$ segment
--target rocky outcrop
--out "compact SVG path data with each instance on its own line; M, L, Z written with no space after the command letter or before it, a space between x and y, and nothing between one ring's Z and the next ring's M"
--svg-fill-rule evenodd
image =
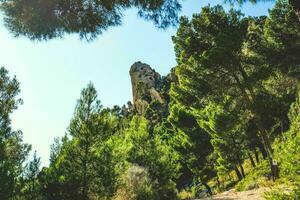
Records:
M162 78L159 73L158 73L147 64L141 62L137 62L132 65L129 73L130 73L132 85L133 100L133 104L135 109L139 114L143 114L145 111L147 107L152 100L156 100L162 104L166 103L163 97L160 92L160 89Z

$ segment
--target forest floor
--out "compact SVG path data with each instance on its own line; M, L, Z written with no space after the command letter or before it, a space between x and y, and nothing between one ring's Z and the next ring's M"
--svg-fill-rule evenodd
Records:
M255 189L246 191L238 192L233 189L219 194L215 195L211 198L201 198L201 200L239 200L263 200L262 194L268 190L265 188L257 188L259 189Z

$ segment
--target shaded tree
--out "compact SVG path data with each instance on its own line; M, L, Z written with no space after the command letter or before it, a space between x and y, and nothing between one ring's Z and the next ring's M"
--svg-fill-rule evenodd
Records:
M57 37L62 37L66 33L78 33L80 37L89 40L94 38L110 27L120 25L122 24L122 18L125 10L131 8L137 8L139 16L147 20L153 21L156 26L160 28L165 28L170 25L175 25L178 21L178 13L181 8L179 1L175 0L110 0L98 1L94 0L90 1L86 0L83 1L79 0L33 0L29 1L25 0L5 0L1 2L1 10L4 11L4 21L9 30L16 36L23 35L29 37L30 39L45 40Z
M190 185L194 181L195 177L199 177L202 182L206 182L215 175L212 167L208 165L207 158L213 150L212 146L210 142L210 135L203 129L199 125L195 116L184 107L179 104L174 104L174 101L170 108L170 114L168 120L172 125L174 129L174 136L173 140L175 149L177 150L181 157L180 162L182 166L181 170L181 174L180 178L178 182L178 187L182 188L187 185Z

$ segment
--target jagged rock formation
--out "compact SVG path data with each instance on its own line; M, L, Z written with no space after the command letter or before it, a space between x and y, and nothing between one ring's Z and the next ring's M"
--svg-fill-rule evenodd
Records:
M160 92L161 83L162 79L159 73L158 73L147 64L141 62L137 62L132 65L129 73L130 73L132 85L133 101L133 103L134 107L139 114L143 114L145 111L147 107L152 100L156 100L162 104L166 103L163 97Z

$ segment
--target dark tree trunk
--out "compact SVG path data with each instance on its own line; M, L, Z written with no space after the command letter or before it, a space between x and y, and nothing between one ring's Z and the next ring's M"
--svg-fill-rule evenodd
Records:
M255 148L254 152L257 164L258 162L259 164L259 155L256 149Z
M206 189L206 193L208 193L211 197L213 195L210 187L207 183L203 182L202 184L204 185Z
M217 185L220 190L220 181L218 175L217 177Z
M267 158L267 153L265 149L262 144L259 144L258 147L260 150L262 154L264 160L265 159Z
M241 181L243 177L242 176L238 168L236 167L235 166L235 171L237 176L239 180L240 181Z
M267 155L268 160L270 165L271 170L272 180L274 181L279 177L278 170L279 172L278 165L273 162L274 161L272 155L273 157L273 150L272 148L266 132L262 132L263 144L265 148Z
M272 165L273 161L272 158L273 150L271 146L270 140L266 131L263 127L261 122L261 118L260 114L256 112L253 108L255 95L253 91L253 88L249 86L245 86L242 84L243 80L247 80L248 76L244 69L239 64L238 66L242 76L242 81L240 81L240 79L236 74L232 74L235 79L236 79L238 87L240 88L246 99L250 109L254 115L254 118L257 125L259 131L259 135L261 139L265 152L262 152L264 156L268 158L271 170L272 170L272 176L275 180L274 173L275 175L273 164ZM249 93L248 95L247 91L248 89Z
M255 167L256 166L253 158L251 154L249 152L248 155L250 159L252 166Z
M243 178L245 178L244 168L243 167L241 163L240 166L240 167Z

